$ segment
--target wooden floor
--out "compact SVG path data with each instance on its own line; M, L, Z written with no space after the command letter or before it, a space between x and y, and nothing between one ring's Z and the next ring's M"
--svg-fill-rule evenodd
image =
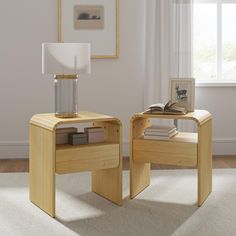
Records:
M28 159L9 159L5 160L3 159L1 160L0 161L0 172L4 173L5 172L28 172L29 170L29 163ZM214 156L213 159L213 168L236 168L236 156ZM172 166L160 165L152 164L152 169L186 169L186 167L182 168L180 167ZM124 158L123 165L123 169L128 171L129 167L129 158Z

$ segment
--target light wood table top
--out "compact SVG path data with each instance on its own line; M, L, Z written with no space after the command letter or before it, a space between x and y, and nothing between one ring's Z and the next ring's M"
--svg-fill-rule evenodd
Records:
M121 122L116 118L112 116L105 115L86 111L82 111L80 112L79 112L77 117L73 118L59 118L54 115L54 113L50 113L38 114L33 116L30 121L30 124L34 124L34 125L42 127L49 130L55 130L57 126L61 125L62 124L68 124L77 123L88 122L117 121L115 122L121 124Z
M134 120L140 118L155 118L172 119L180 119L191 120L195 121L198 125L201 125L208 121L208 120L212 118L211 114L208 111L204 110L195 110L194 112L190 112L184 115L178 115L166 114L142 113L138 113L133 115L132 120Z

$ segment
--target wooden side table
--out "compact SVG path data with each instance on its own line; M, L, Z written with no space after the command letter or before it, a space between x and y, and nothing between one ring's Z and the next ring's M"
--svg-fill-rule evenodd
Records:
M52 114L42 114L34 115L30 121L30 200L39 207L51 216L55 218L55 173L59 174L63 174L82 171L92 171L92 191L106 198L119 205L122 205L122 151L121 147L122 131L122 124L117 118L105 115L88 112L80 112L76 118L66 118L68 119L57 118ZM87 123L92 122L93 126L99 126L104 128L105 138L105 142L103 143L80 145L82 146L62 145L55 145L55 134L56 128L60 125L78 123Z
M202 110L194 110L196 111L185 115L167 115L145 114L142 113L133 115L130 126L131 128L131 138L130 143L131 147L130 152L130 197L133 198L147 187L150 185L150 163L176 165L190 167L196 167L198 170L198 205L201 206L209 194L212 190L212 116L208 111ZM146 140L142 137L145 128L149 126L150 118L175 119L193 120L197 123L198 129L198 133L187 133L181 132L170 140L166 141L160 140Z

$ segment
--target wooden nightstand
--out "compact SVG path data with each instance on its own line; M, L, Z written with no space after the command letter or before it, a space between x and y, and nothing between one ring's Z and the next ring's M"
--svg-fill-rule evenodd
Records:
M212 118L210 112L203 110L194 110L196 111L185 115L167 115L145 114L142 113L133 115L130 122L131 132L130 143L131 147L130 162L130 197L133 198L149 185L150 185L150 163L177 165L191 167L196 167L198 170L198 204L200 207L212 190ZM150 118L175 119L179 119L192 120L196 122L198 127L198 133L180 133L169 141L155 140L147 140L142 137L145 128L149 126Z
M106 198L119 205L122 205L122 151L121 147L122 133L122 124L117 118L105 115L88 112L80 112L76 118L68 118L64 119L55 117L54 114L42 114L34 115L30 121L30 200L39 207L51 216L55 218L55 173L59 174L63 174L82 171L92 171L92 191ZM59 125L80 123L89 123L95 126L104 127L105 139L104 143L90 144L78 146L66 145L55 145L55 133L56 129Z

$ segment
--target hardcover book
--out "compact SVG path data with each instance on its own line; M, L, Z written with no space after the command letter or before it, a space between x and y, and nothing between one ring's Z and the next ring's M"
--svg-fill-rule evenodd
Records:
M166 104L159 103L155 104L153 104L143 113L150 114L182 114L186 114L187 112L187 110L185 108L178 106L178 104L179 103L170 101Z

